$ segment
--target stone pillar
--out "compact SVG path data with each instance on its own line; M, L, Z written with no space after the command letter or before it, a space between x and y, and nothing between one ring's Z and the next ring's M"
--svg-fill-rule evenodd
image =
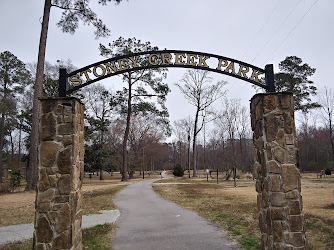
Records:
M259 211L259 223L262 236L261 241L262 249L305 249L306 245L305 227L304 216L302 210L301 186L300 175L298 167L298 151L295 138L294 111L293 96L291 93L269 93L267 94L257 94L251 100L251 123L253 132L253 139L255 150L255 156L254 175L256 179L257 202Z
M82 214L82 195L81 191L84 167L84 107L82 103L75 98L62 98L58 99L41 99L40 112L40 133L39 156L39 180L37 185L35 222L34 241L33 249L82 249L82 234L81 230Z

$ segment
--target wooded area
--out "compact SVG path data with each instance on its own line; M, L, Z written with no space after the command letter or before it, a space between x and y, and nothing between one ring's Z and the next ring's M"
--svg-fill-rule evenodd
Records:
M253 158L252 135L250 129L249 108L241 105L240 100L234 99L230 100L224 97L224 87L227 83L221 82L216 85L211 82L209 74L194 70L188 70L178 84L181 91L190 102L199 107L193 117L185 117L170 125L166 108L164 102L169 89L167 85L162 83L167 71L163 70L155 73L162 73L161 77L153 76L154 72L138 72L134 75L128 74L123 77L124 83L128 83L131 76L132 84L136 83L138 87L129 94L129 87L124 87L122 91L114 91L100 84L93 84L74 94L86 105L85 124L85 172L97 172L103 180L103 170L112 174L115 170L123 173L123 181L131 177L135 171L152 171L166 169L172 169L178 164L186 171L190 169L208 169L226 171L235 167L245 172L252 172ZM295 95L295 106L298 111L297 132L301 171L309 171L332 170L334 164L333 129L332 125L334 102L332 89L325 89L316 94L316 89L308 79L315 71L296 57L287 57L277 77L280 91L293 91ZM1 105L1 136L0 181L3 182L3 176L8 179L8 172L19 168L24 177L29 166L29 153L32 118L33 84L36 67L35 63L25 64L9 52L0 53ZM43 83L43 97L57 97L58 74L60 66L72 70L76 68L69 62L59 61L55 64L45 63ZM126 40L121 37L113 46L138 46L142 44L134 38ZM208 109L213 101L219 102L220 110ZM309 87L311 85L315 101L311 103ZM200 94L201 100L191 93L191 86L194 86L192 92ZM166 142L172 131L174 135L174 140ZM126 153L126 168L122 165ZM292 84L284 84L283 79L289 79L285 81ZM205 97L205 92L213 95ZM148 83L149 88L145 87L144 82ZM147 49L152 49L147 42ZM290 68L285 70L290 62ZM129 105L129 95L132 100ZM132 123L126 123L129 118ZM214 96L213 89L217 90ZM288 78L293 77L293 82ZM202 86L198 87L200 81ZM128 134L125 139L126 130ZM303 83L306 87L302 88Z

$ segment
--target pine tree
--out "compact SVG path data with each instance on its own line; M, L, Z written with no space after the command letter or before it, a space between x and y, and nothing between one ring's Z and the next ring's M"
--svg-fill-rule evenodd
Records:
M42 25L40 37L38 57L36 74L36 78L34 86L34 94L32 114L32 121L31 142L29 164L29 177L25 190L32 190L36 188L38 178L37 173L38 160L37 155L38 141L38 132L39 102L39 97L41 97L42 93L44 74L44 68L47 37L51 7L54 7L63 10L61 18L57 25L59 27L65 32L73 34L79 26L79 22L81 21L85 24L94 26L95 30L94 35L95 33L96 38L101 37L105 37L109 35L110 31L102 21L101 19L98 19L96 14L89 6L89 0L45 0ZM119 3L123 0L99 0L98 3L104 5L111 1Z
M298 57L294 56L288 56L283 61L279 63L280 72L275 75L275 79L276 91L281 92L285 91L292 92L294 97L294 102L295 110L300 110L306 112L311 109L321 107L318 103L312 101L310 97L316 95L317 89L314 85L313 81L307 79L315 73L316 69L310 67L307 63L302 64L302 59Z
M4 144L5 126L6 121L8 117L12 114L16 112L16 104L19 93L22 93L25 87L30 81L30 76L29 72L26 68L24 63L11 53L7 51L0 53L0 116L0 152L0 183L2 183L2 177L3 165L2 152Z
M127 146L129 134L129 130L131 125L131 115L140 113L144 115L148 113L154 113L161 117L160 121L163 123L168 124L168 112L165 106L166 95L170 91L168 85L162 82L166 77L166 68L157 68L155 69L150 69L138 70L133 72L129 72L122 75L123 81L127 83L127 86L123 88L123 90L117 92L113 101L120 113L126 116L126 126L123 141L123 154L122 177L122 181L127 181L128 177L128 159ZM158 50L158 47L151 46L150 42L145 42L143 43L135 38L125 39L121 37L107 46L100 44L101 56L113 57L130 54L138 52ZM139 57L137 63L139 65L144 65L148 63L148 57ZM154 96L162 109L158 109L155 104L146 100L148 98L153 98Z

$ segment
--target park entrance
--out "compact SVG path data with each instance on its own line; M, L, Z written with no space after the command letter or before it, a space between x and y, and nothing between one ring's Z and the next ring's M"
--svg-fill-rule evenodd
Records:
M254 154L254 173L256 180L257 201L259 212L259 224L262 236L261 241L262 249L305 249L306 243L304 217L302 210L301 188L295 134L293 97L291 93L275 93L273 66L268 64L264 69L230 58L206 53L187 51L164 50L137 53L108 59L85 67L70 73L64 69L60 69L59 90L59 98L53 99L41 99L40 112L39 178L37 190L34 241L34 249L82 249L82 234L81 230L82 212L82 195L81 191L84 167L84 104L78 99L66 96L75 91L94 82L116 75L137 70L162 67L177 67L201 69L223 74L238 78L266 89L267 93L255 95L251 100L251 124L253 132Z

